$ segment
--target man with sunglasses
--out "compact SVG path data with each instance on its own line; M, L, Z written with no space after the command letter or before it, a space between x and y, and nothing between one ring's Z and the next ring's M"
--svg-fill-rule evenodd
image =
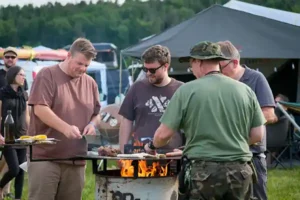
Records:
M121 106L119 113L123 118L120 125L119 140L120 150L124 152L124 145L128 143L133 132L136 139L143 141L152 139L155 131L160 124L159 120L168 105L171 98L175 92L183 83L174 79L169 77L168 72L171 61L171 55L168 48L160 45L156 45L147 49L143 54L141 58L144 64L142 69L146 74L146 78L138 81L133 84L129 90ZM165 148L168 149L173 149L182 145L181 133L176 133L170 142Z
M7 83L5 76L6 78L6 73L9 68L16 66L16 64L18 60L18 54L16 49L12 47L9 47L4 50L3 54L4 68L0 70L0 88L8 84ZM25 91L28 90L28 85L26 80L25 78L24 89Z
M4 50L3 54L4 68L2 69L0 69L0 88L4 87L3 86L7 85L6 74L9 68L16 66L16 64L18 60L18 54L16 49L12 47L9 47ZM6 163L4 159L4 157L2 157L0 161L0 174L1 176L6 173L8 169ZM12 194L10 192L10 186L11 182L10 182L3 188L4 196L12 196ZM28 87L26 79L25 78L24 89L27 90L28 88Z
M228 61L220 61L220 67L223 74L234 79L244 83L250 87L255 93L267 123L274 123L278 120L274 111L275 105L274 98L270 87L264 75L257 71L249 68L245 65L240 65L240 56L239 52L235 47L230 41L221 41L223 42L218 42L224 55L231 59ZM267 200L267 170L266 157L264 153L266 150L266 137L265 135L263 142L255 145L251 145L250 148L253 154L253 162L255 166L257 173L258 183L254 185L253 192L255 197L259 200Z

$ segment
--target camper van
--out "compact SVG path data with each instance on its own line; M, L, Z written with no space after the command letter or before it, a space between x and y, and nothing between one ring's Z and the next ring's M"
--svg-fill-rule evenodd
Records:
M100 94L100 98L101 106L104 106L108 104L107 101L107 87L108 89L106 82L106 67L104 64L96 62L92 62L88 68L87 70L87 74L94 78L94 79L98 85L99 90ZM59 63L60 62L54 61L30 61L18 60L17 65L23 68L25 72L28 85L28 91L30 94L31 87L35 77L42 68L55 65Z
M92 61L88 68L86 73L92 77L96 82L98 86L100 96L99 98L102 106L115 103L115 100L119 93L124 93L128 87L129 83L129 74L127 69L122 70L121 77L122 75L122 83L120 84L120 69L107 69L105 64ZM33 80L37 74L43 67L57 64L57 62L49 61L37 61L34 67L28 67L28 63L23 65L25 70L27 78L29 76L28 83L30 89ZM30 71L27 70L31 70L32 75L30 78ZM119 89L121 85L121 90Z
M97 52L97 55L95 59L93 60L104 64L107 66L107 68L114 69L118 67L117 54L117 47L112 43L92 43ZM68 46L66 46L62 48L68 51L71 45L66 45Z

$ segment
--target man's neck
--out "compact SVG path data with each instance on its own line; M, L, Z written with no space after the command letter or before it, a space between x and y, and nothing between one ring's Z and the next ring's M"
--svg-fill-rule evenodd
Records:
M7 72L9 68L6 66L4 66L3 70Z
M166 76L160 84L153 84L158 87L163 87L167 85L171 82L171 79L168 75L167 78Z
M62 62L58 64L60 68L65 74L69 76L69 75L67 71L67 64L64 60L64 62Z
M244 75L245 69L245 68L240 65L239 65L235 74L233 78L236 80L240 80L243 75Z
M218 65L217 66L207 67L203 67L202 70L202 76L204 76L211 72L220 72L220 69Z

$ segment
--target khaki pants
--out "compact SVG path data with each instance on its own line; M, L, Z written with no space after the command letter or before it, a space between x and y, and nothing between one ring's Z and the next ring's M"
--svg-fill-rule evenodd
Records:
M81 166L71 165L53 162L29 162L28 169L28 181L29 189L28 200L82 200L82 191L84 187L85 175L85 166Z
M0 177L2 178L4 174L8 171L8 167L5 160L4 156L2 154L2 157L0 161ZM3 189L3 194L7 194L10 193L10 186L11 182L8 183L8 185L7 183Z

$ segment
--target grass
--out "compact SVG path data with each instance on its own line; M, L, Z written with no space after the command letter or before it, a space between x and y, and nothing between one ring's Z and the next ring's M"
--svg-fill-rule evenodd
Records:
M299 188L300 182L299 176L300 178L300 168L298 167L294 167L296 168L285 170L273 169L268 171L268 196L270 200L299 200L300 198L300 192Z
M300 167L295 167L295 168L287 170L278 169L274 169L268 170L268 195L270 200L300 200L300 192L299 188L300 184ZM92 165L89 161L86 170L86 178L85 187L83 193L83 200L95 200L95 177L92 172ZM28 192L27 180L28 181L26 172L25 178L25 182L23 190L23 196L22 200L26 200ZM11 187L13 193L13 183Z

